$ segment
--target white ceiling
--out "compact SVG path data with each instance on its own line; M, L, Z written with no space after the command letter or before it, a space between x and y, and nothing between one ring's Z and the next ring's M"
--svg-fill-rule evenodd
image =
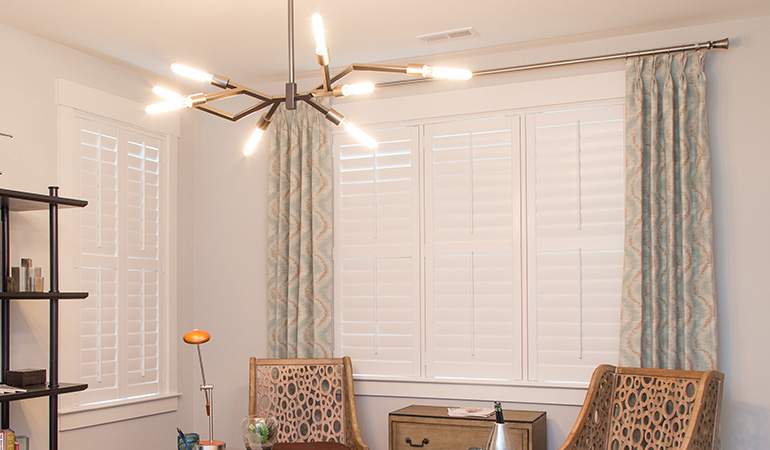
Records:
M420 62L419 57L465 50L530 43L537 40L563 41L700 24L770 14L770 0L649 0L632 2L627 0L540 0L534 1L464 0L295 0L295 57L297 74L317 69L310 19L314 11L323 14L333 67L341 67L347 64L409 59ZM3 0L0 4L0 22L106 59L170 77L169 63L178 62L230 77L233 81L247 85L258 80L285 81L288 65L287 22L287 0L220 0L215 2L200 0ZM420 35L472 26L481 36L427 45L415 38Z

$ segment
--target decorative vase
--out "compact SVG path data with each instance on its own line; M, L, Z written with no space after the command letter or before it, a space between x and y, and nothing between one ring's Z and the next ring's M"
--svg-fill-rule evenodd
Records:
M276 419L270 415L264 417L256 415L248 415L242 420L241 424L243 435L244 443L246 450L271 450L274 443L277 437L278 423Z

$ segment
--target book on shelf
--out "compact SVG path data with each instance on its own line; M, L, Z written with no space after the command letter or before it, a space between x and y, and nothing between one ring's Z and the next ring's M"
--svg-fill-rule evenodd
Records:
M0 432L0 450L15 450L16 446L15 445L15 432L11 429L2 429Z

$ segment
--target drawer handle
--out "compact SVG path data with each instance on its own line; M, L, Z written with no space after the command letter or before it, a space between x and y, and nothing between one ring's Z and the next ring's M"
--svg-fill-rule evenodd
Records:
M412 447L423 447L428 444L429 444L429 439L427 438L423 438L422 443L418 445L419 444L413 444L411 439L410 437L406 437L404 441Z

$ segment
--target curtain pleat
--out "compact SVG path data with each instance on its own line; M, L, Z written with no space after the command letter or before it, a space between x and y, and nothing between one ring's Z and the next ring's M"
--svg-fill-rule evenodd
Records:
M705 99L706 80L703 68L705 52L672 54L629 59L626 64L626 185L624 270L621 309L620 364L626 366L697 370L715 369L717 365L716 300L714 281L710 154Z
M333 350L333 323L332 236L333 214L331 146L329 124L317 111L300 102L295 111L286 111L283 105L278 109L270 127L269 183L268 194L268 294L269 357L277 358L312 358L331 357Z

